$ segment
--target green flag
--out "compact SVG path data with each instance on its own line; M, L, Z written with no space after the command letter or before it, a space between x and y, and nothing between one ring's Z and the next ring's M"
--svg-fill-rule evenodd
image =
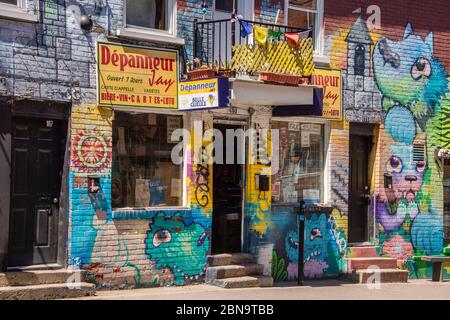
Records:
M278 31L272 30L270 28L269 33L269 38L268 36L269 41L273 41L276 40L281 37L284 33L283 31L277 30Z

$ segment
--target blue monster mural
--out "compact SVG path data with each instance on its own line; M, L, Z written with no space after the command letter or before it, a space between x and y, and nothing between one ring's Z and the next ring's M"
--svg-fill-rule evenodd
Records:
M197 223L186 224L183 219L182 215L178 213L173 216L167 216L162 212L153 218L145 241L146 249L145 251L148 258L156 263L156 269L170 268L174 276L174 281L176 285L184 285L186 280L192 280L197 279L204 274L206 267L206 257L209 246L209 238L203 226ZM178 249L174 253L174 246ZM181 254L178 250L182 250Z
M318 215L313 213L310 218L306 220L305 227L304 260L304 273L306 278L320 278L328 274L332 274L338 272L338 268L336 260L340 255L337 247L336 238L333 234L333 221L329 221L325 214ZM298 231L289 230L286 235L285 242L285 251L289 264L287 268L289 279L294 279L297 277L298 263Z
M318 217L316 214L313 214L310 219L308 219L305 225L305 267L304 269L305 277L312 278L321 277L328 270L328 247L330 244L330 231L326 215L323 214Z

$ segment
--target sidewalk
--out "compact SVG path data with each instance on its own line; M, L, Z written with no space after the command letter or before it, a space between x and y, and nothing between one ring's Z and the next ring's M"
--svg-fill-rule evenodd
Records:
M306 300L416 300L428 299L450 300L450 282L436 283L426 280L411 280L405 284L381 284L381 288L372 290L364 284L354 284L332 280L307 282L304 287L297 287L295 283L277 285L271 288L225 289L207 285L200 285L184 287L159 288L118 291L99 291L95 297L82 298L82 300L185 300Z

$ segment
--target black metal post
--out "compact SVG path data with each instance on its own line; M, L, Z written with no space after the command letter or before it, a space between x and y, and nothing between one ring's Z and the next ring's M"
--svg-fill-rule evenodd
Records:
M197 49L197 45L198 38L197 40L198 34L197 36L198 30L198 23L197 25L198 20L196 19L194 19L194 28L193 45L193 57L194 59L197 58L197 54L198 54Z
M228 56L228 52L226 53L225 62L232 59L233 52L232 48L235 46L236 42L236 24L235 20L237 16L236 11L234 11L232 15L231 26L231 43L230 52L230 56Z
M305 229L305 201L302 200L300 203L299 214L298 218L299 220L299 227L298 252L298 284L299 286L303 286L304 282L304 251Z

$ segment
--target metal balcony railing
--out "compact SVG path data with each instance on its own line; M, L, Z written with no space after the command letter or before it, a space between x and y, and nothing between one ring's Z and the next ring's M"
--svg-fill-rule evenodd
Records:
M228 70L228 67L233 57L233 47L239 45L248 45L254 43L253 34L246 37L241 36L242 32L241 25L237 19L231 18L230 19L203 21L194 20L194 46L193 50L194 58L199 60L201 64L210 66L215 65L220 70ZM271 29L276 32L290 33L310 31L310 37L312 37L312 30L290 26L286 26L240 19L243 21L250 24ZM284 40L284 36L282 35L275 40Z

